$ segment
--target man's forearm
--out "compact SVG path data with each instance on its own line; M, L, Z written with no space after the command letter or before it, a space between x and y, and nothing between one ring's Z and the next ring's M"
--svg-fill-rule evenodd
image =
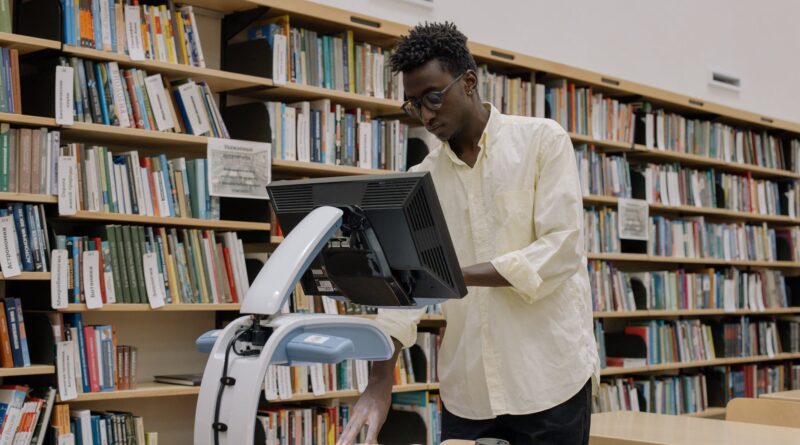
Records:
M509 287L511 285L495 268L490 262L485 262L461 268L464 278L466 286L491 287Z
M370 373L370 383L373 383L392 386L394 382L394 371L398 357L403 348L402 343L396 339L392 338L394 346L394 353L390 359L383 361L377 361L373 362Z

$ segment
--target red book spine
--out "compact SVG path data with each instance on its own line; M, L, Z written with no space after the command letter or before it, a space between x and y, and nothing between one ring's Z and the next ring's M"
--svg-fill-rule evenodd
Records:
M96 348L96 342L94 328L93 326L84 326L84 341L86 349L88 365L88 369L90 384L90 392L100 392L99 383L99 366Z

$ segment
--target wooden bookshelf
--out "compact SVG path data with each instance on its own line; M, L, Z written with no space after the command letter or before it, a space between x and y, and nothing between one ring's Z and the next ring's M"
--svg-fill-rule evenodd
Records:
M675 317L711 316L732 315L736 316L749 315L769 315L792 314L800 314L800 307L790 307L786 308L767 308L763 311L757 311L746 309L738 309L734 311L727 312L723 309L696 309L674 310L647 310L625 311L597 311L593 313L594 318L652 318Z
M776 361L800 359L800 353L782 353L776 354L772 357L766 356L739 357L729 358L719 358L710 360L682 362L648 365L644 367L633 367L629 368L617 367L608 367L601 370L601 376L632 374L665 371L669 371L692 368L756 363L772 361Z
M267 223L240 221L220 220L168 217L161 217L100 212L78 211L76 215L59 217L62 219L73 221L93 221L134 224L165 226L172 226L196 228L232 231L269 231L271 226Z
M49 204L53 204L58 202L58 196L50 195L23 193L18 193L0 192L0 201L5 202L17 202Z
M33 127L52 127L56 126L54 118L51 118L3 112L0 112L0 122L7 123L15 125Z
M301 176L337 176L352 175L381 174L400 173L388 170L366 169L350 166L325 164L313 162L306 162L287 160L272 160L273 172L285 174L291 174Z
M34 364L28 367L0 368L0 377L16 377L21 376L44 375L55 374L55 366L49 365Z
M0 43L3 47L19 49L20 55L47 49L54 50L58 50L60 46L59 42L51 40L28 36L19 34L0 32Z
M111 391L107 392L85 393L79 394L77 398L66 402L70 403L91 402L95 401L145 398L190 396L199 395L200 387L193 387L152 382L138 384L137 389ZM283 403L294 402L358 397L359 393L355 390L347 391L332 391L320 396L316 396L312 394L298 394L289 399L272 401L269 403ZM422 384L395 385L392 391L397 393L402 392L433 390L438 390L439 384L420 383ZM57 401L61 402L60 396Z
M708 265L721 265L745 267L782 268L795 268L800 267L800 263L788 261L761 261L739 260L729 260L710 258L691 258L679 257L653 256L645 254L621 253L588 253L586 257L590 260L632 262L659 264L685 264Z
M88 59L104 61L115 61L127 67L133 67L146 70L148 74L159 73L170 79L181 79L190 78L196 82L205 81L214 92L223 92L242 89L262 88L272 86L272 81L265 78L207 68L196 67L189 65L150 60L134 61L126 54L104 51L88 48L65 45L64 52L69 55Z
M88 309L85 304L70 304L65 308L57 311L67 313L90 312L205 312L228 311L239 311L240 305L236 303L204 304L184 304L180 303L168 304L162 307L156 309L152 309L149 304L135 304L115 303L113 304L107 304L100 308L96 309Z
M72 141L89 142L139 147L170 147L170 152L174 149L193 152L197 154L205 154L208 138L203 136L196 136L182 133L162 132L151 130L128 128L92 123L76 122L72 125L61 127L62 138Z
M676 206L654 203L649 203L650 212L701 215L755 222L764 222L777 223L791 225L796 225L800 224L800 218L793 218L783 215L765 215L754 212L746 212L717 208L689 206ZM609 206L618 206L619 198L613 196L593 195L583 196L584 205Z
M308 85L304 85L291 82L279 85L275 84L273 88L265 89L251 95L267 100L278 100L290 102L305 100L330 99L332 104L339 104L349 108L359 107L372 112L373 116L404 116L401 106L403 101L375 97Z
M0 272L0 280L28 281L49 281L51 278L51 272L22 272L21 275L16 276L12 277L4 277Z

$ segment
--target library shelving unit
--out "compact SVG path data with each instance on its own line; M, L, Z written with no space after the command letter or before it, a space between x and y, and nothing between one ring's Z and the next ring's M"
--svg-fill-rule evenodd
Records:
M277 100L290 102L325 98L336 104L368 110L375 116L400 116L400 101L292 83L278 84L268 77L223 70L227 42L259 18L287 15L300 26L334 35L350 29L355 39L389 49L396 39L409 31L409 26L303 0L188 0L183 3L212 11L208 16L199 11L198 25L206 54L207 68L153 61L133 61L126 55L61 44L57 35L34 36L0 32L0 45L19 49L22 54L53 52L101 61L115 61L123 67L145 69L172 79L189 78L206 82L214 93L221 94L223 108L231 95L250 100ZM163 443L190 443L197 388L152 383L154 374L200 372L207 357L194 351L194 339L216 325L219 316L239 310L236 304L174 304L154 310L145 304L109 304L98 310L88 310L84 304L70 304L63 313L84 313L87 323L109 323L117 327L121 343L139 346L139 383L135 389L83 394L68 403L83 407L132 411L144 417L147 431L157 431ZM469 46L478 63L512 76L537 75L563 79L613 97L639 97L674 113L689 114L744 128L784 134L800 135L800 124L710 102L546 60L470 41ZM53 117L0 113L0 122L28 128L46 127L61 130L62 140L158 150L174 156L205 156L208 137L81 123L57 125ZM800 181L798 172L718 160L692 154L653 149L641 144L594 139L590 136L570 132L574 144L592 144L601 152L624 154L630 160L683 165L782 181ZM82 211L72 217L53 217L66 222L88 224L115 223L270 233L274 225L267 221L209 220L136 216ZM709 258L662 257L631 253L589 254L588 259L614 263L621 268L630 264L655 270L678 267L722 266L797 271L800 261L728 261ZM596 321L623 322L632 319L664 319L734 316L772 317L780 315L800 315L800 306L759 311L710 309L682 310L640 310L625 312L594 312ZM602 376L674 374L686 369L799 360L800 353L780 353L774 355L645 366L641 368L604 368ZM699 207L650 204L651 214L705 216L725 221L790 226L800 225L800 218ZM381 170L276 159L272 161L273 177L310 177L386 173ZM0 369L0 378L55 374L52 363L22 368ZM0 201L38 203L53 207L58 202L54 196L11 193L0 193ZM302 394L280 403L355 398L357 391L340 391L318 397ZM607 196L586 196L585 206L616 207L619 199ZM395 391L437 391L436 382L395 387ZM50 281L50 273L25 273L12 281ZM442 316L429 315L422 322L439 329L445 325ZM696 416L718 417L725 412L714 406ZM271 236L264 245L281 242L280 236Z

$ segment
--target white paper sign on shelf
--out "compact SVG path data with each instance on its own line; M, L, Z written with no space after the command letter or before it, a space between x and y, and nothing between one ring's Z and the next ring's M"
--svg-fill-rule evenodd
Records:
M0 255L2 255L2 259L0 259L0 268L5 278L8 278L21 275L22 272L18 250L16 230L12 216L0 217Z
M133 60L144 60L145 56L141 31L140 7L136 6L125 6L125 12L124 10L125 19L126 41L127 42L129 57Z
M61 155L58 160L58 207L60 215L75 215L77 212L77 195L76 191L77 171L76 160L74 156L65 156Z
M68 66L56 66L55 87L55 120L58 125L70 125L74 124L74 102L73 98L74 78L74 71L72 67Z
M229 139L209 138L207 147L209 195L214 196L268 199L266 187L271 182L271 144L256 142Z
M619 237L623 239L648 241L649 212L649 206L647 202L643 200L620 198L618 204L618 225Z
M54 309L63 309L68 307L68 283L69 279L68 272L68 254L67 250L61 249L54 249L51 254L52 277L51 284L51 307Z
M77 398L76 377L74 373L76 360L75 349L72 341L56 342L56 362L58 386L59 395L62 401L67 401Z
M151 252L143 254L143 265L145 277L145 283L146 291L151 308L156 309L165 305L166 293L162 276L158 270L156 253Z
M99 251L84 251L82 255L83 283L87 309L94 309L102 308L103 304L102 297L102 291L101 286L105 285L101 280L99 268Z

